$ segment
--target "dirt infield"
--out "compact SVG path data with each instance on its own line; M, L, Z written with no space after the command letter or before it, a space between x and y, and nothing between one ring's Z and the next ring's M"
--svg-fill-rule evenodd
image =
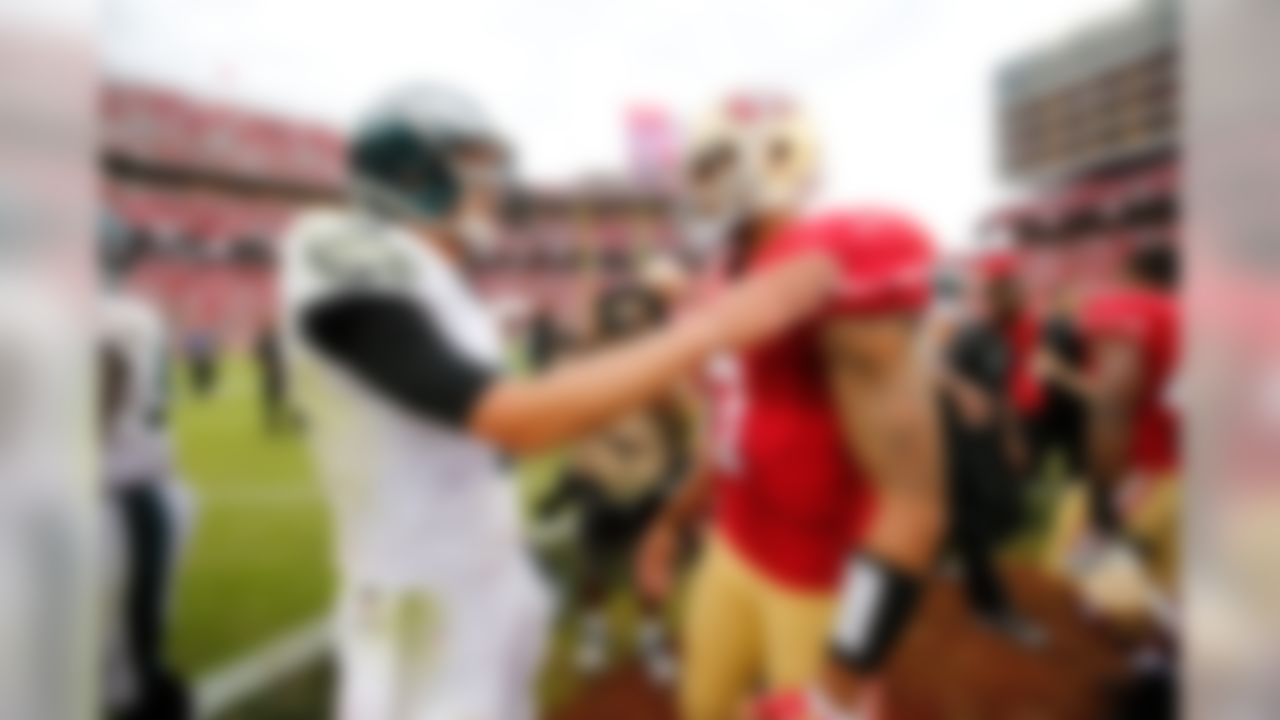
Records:
M1048 644L1038 652L1021 649L974 620L954 582L939 580L929 592L920 620L909 634L892 665L885 695L892 720L1094 720L1104 717L1108 692L1121 677L1123 662L1121 647L1080 612L1067 588L1029 569L1008 569L1017 603L1050 632ZM636 666L622 666L585 689L576 698L551 716L552 720L668 720L677 717L668 693L654 689Z

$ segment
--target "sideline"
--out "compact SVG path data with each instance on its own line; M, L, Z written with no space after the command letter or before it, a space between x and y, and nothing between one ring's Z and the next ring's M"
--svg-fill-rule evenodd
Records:
M330 618L323 617L311 621L284 634L220 668L206 674L198 680L195 691L196 717L202 720L210 720L260 692L319 658L330 648L332 637L332 624Z

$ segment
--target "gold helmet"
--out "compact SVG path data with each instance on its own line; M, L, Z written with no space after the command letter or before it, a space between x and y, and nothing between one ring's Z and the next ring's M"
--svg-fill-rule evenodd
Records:
M817 138L810 119L796 103L782 95L766 93L733 95L717 106L692 128L684 163L685 194L691 214L700 222L711 222L723 227L755 217L795 212L803 206L816 186L819 172Z

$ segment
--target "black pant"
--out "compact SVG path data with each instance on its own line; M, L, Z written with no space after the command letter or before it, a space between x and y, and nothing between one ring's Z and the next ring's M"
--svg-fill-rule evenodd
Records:
M948 496L950 507L950 550L961 566L963 587L971 607L985 617L996 617L1012 611L1011 599L997 568L996 555L1000 544L1015 531L1020 521L1020 497L1018 480L1005 453L999 429L995 424L977 427L969 426L949 402L944 404L943 415L946 423Z
M112 498L121 520L127 574L124 580L123 625L127 656L132 663L137 682L137 691L132 705L119 717L130 720L184 720L192 714L187 691L181 680L167 666L164 660L166 609L177 542L177 524L166 502L163 489L153 483L140 483L114 491Z
M1056 406L1052 404L1038 416L1024 419L1023 424L1032 454L1032 468L1041 471L1051 457L1060 456L1070 480L1084 483L1087 494L1090 527L1102 537L1118 536L1122 529L1118 511L1114 505L1112 490L1104 485L1090 469L1088 464L1087 419L1083 409L1066 405L1060 402Z
M963 532L953 534L953 548L961 570L963 588L971 608L981 616L991 618L1002 616L1012 611L1012 604L996 561L997 546L988 535L980 532Z

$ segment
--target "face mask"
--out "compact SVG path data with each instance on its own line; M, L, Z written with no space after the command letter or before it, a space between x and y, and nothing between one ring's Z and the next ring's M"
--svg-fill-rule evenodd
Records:
M496 249L503 230L499 215L500 197L505 194L509 183L508 168L502 151L487 145L458 149L458 154L452 158L452 168L461 188L460 204L452 221L454 234L469 252L482 255L491 253Z
M691 213L686 215L682 225L687 244L696 257L701 260L706 260L721 252L728 243L730 231L734 224L733 218L727 214L708 216Z
M755 217L788 215L800 210L807 188L786 177L772 177L762 170L765 166L761 158L754 158L744 151L742 163L751 163L728 168L714 187L704 189L700 203L704 209L688 208L683 225L689 243L694 252L704 259L721 250L729 241L732 230L743 222Z

